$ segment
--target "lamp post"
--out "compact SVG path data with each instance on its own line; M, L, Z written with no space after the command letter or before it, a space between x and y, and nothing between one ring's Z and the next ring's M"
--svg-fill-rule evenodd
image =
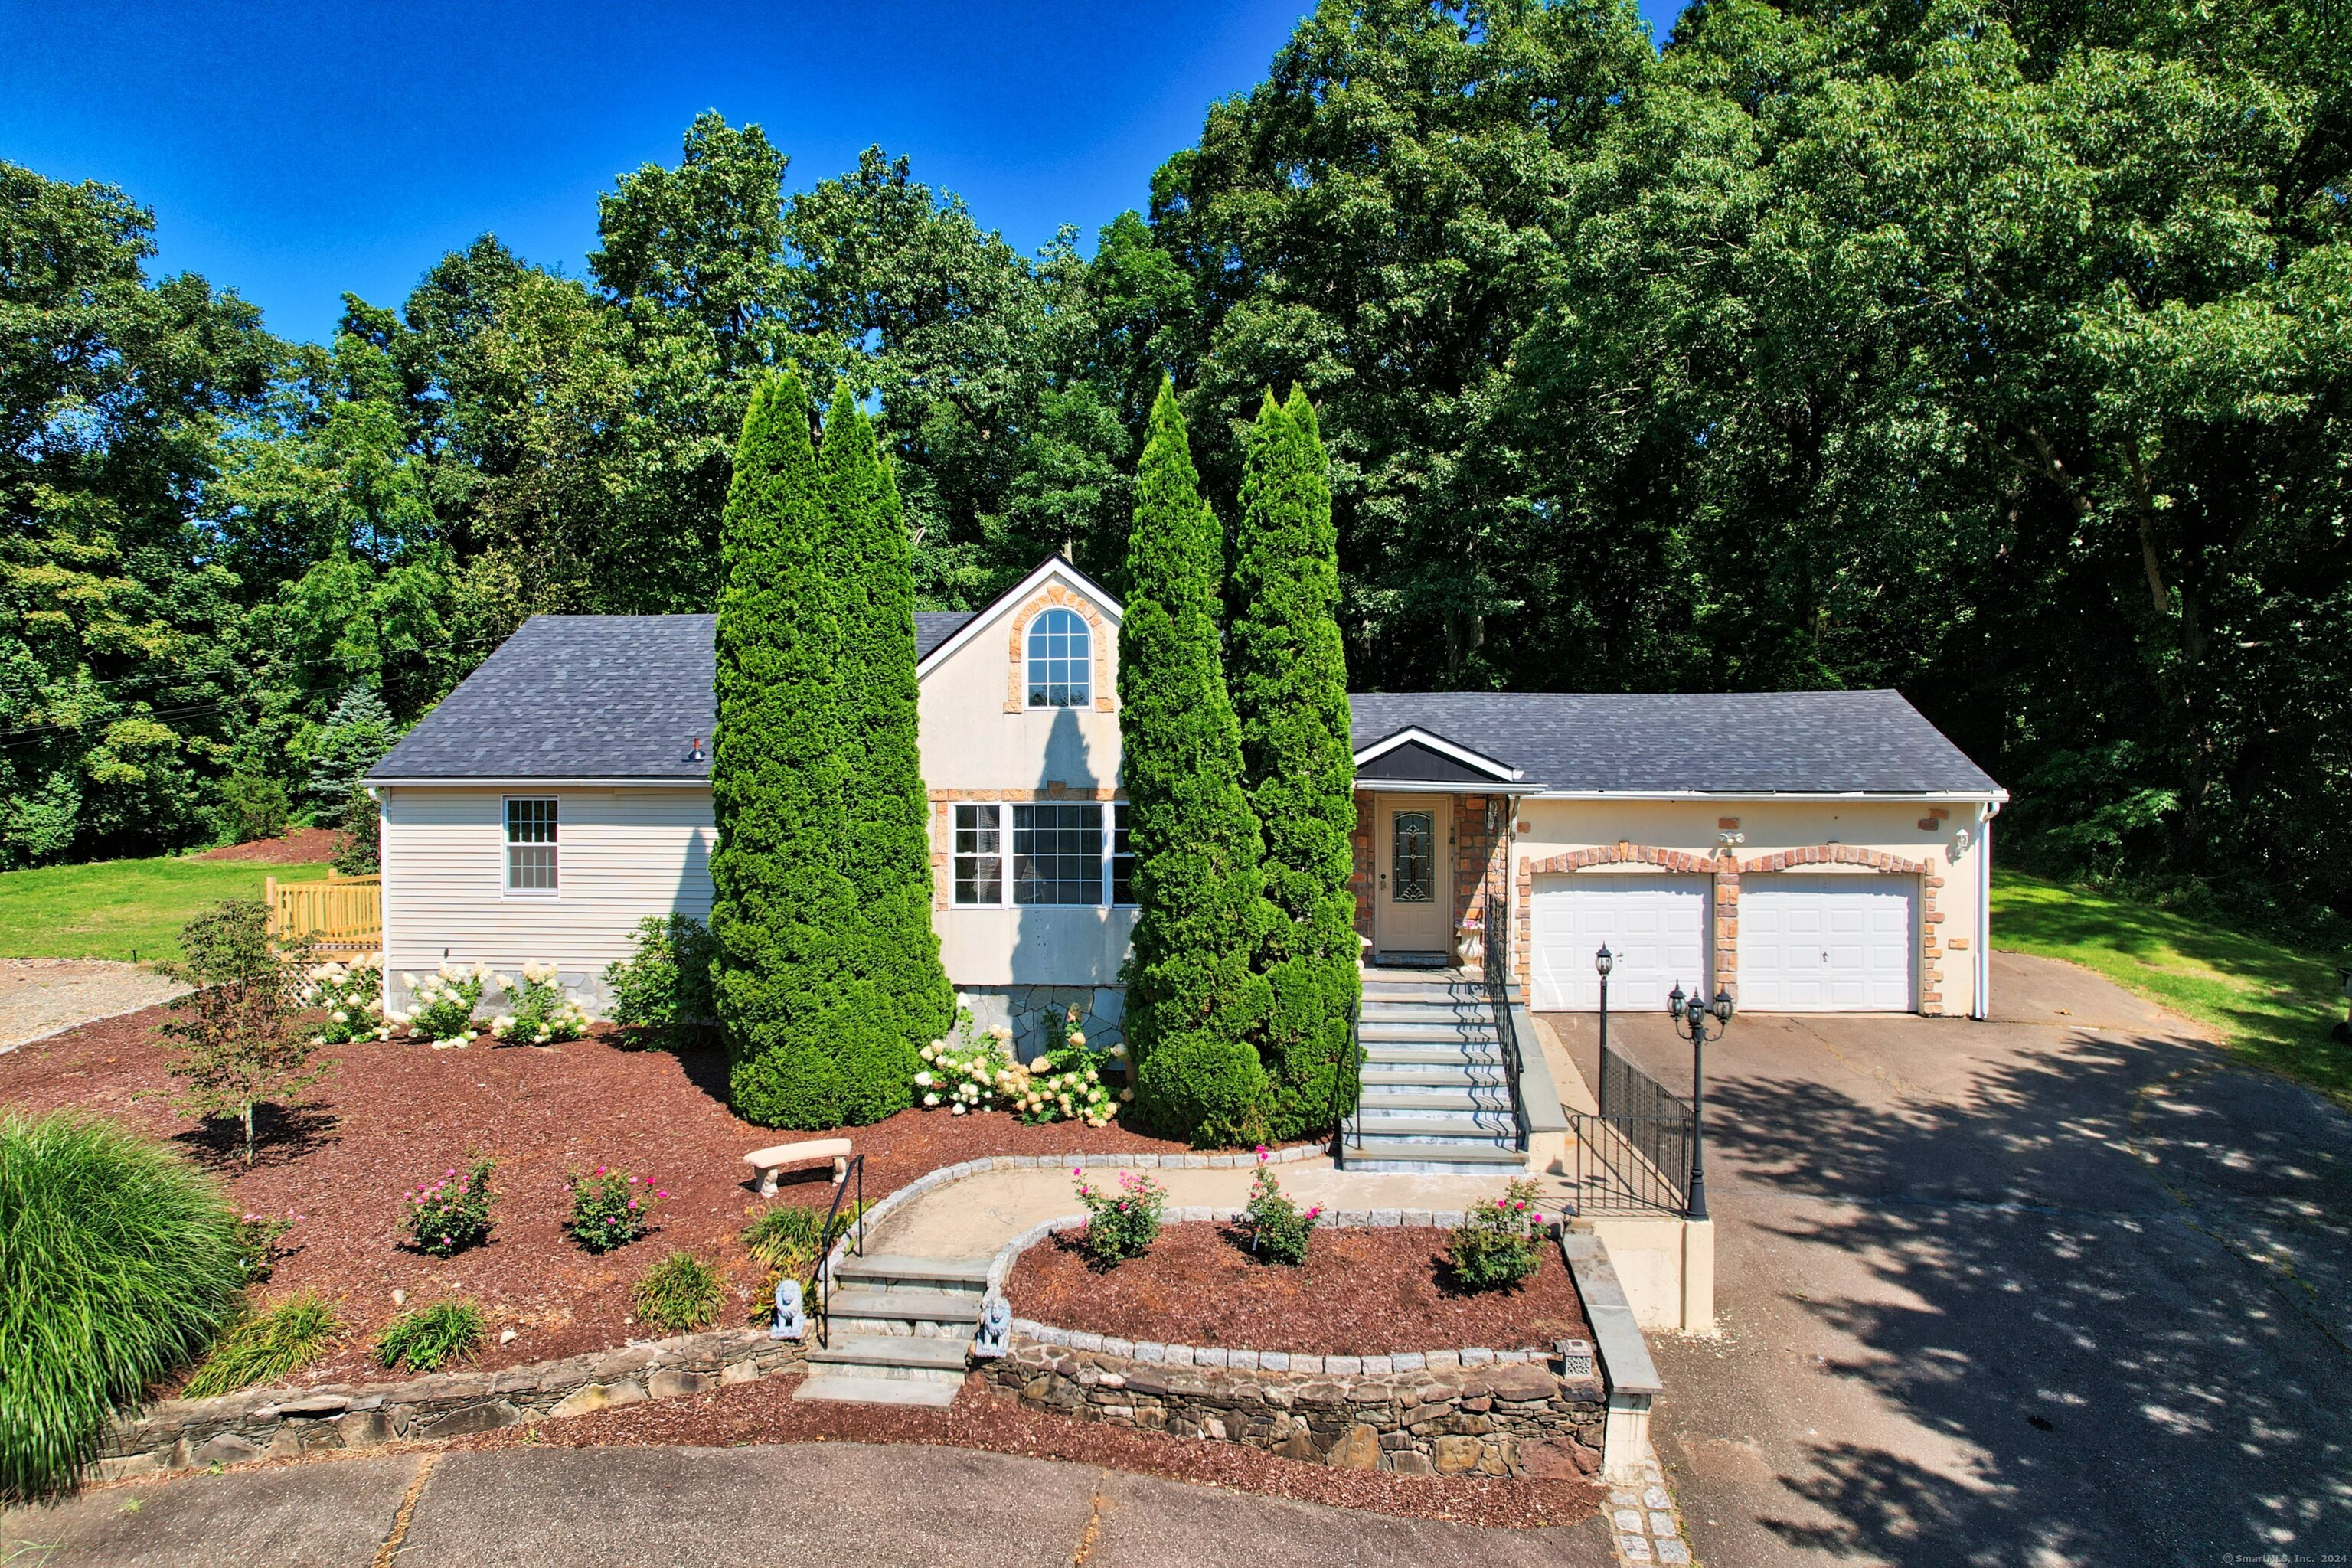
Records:
M1613 965L1614 956L1605 942L1595 953L1594 963L1599 980L1599 1044L1604 1058L1608 1048L1608 994L1609 977ZM1604 1084L1608 1076L1603 1069L1601 1076Z
M1686 1217L1696 1220L1707 1219L1703 1171L1703 1049L1709 1037L1719 1039L1733 1017L1734 1001L1726 988L1719 987L1712 1005L1696 993L1686 997L1678 983L1669 995L1669 1011L1679 1027L1686 1032L1694 1046L1692 1151ZM1716 1023L1711 1034L1708 1026L1710 1016Z

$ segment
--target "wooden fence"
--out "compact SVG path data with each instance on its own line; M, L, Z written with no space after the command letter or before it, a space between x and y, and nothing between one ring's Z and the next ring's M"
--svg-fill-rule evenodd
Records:
M343 957L378 951L383 944L380 876L331 877L325 879L280 883L274 876L267 879L265 893L271 932L286 940L307 942L321 957Z

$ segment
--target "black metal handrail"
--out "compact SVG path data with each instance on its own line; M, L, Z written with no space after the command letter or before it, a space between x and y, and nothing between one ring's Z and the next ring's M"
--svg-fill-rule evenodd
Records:
M818 1231L818 1247L807 1292L809 1314L819 1347L829 1348L830 1265L835 1242L835 1228L844 1198L849 1196L854 1182L856 1195L850 1218L844 1225L843 1240L851 1242L850 1250L859 1257L865 1256L865 1203L863 1197L863 1153L849 1155L835 1184L834 1199Z
M1631 1212L1684 1214L1688 1212L1696 1120L1693 1107L1603 1044L1601 1049L1597 1115L1576 1115L1580 1205L1589 1212Z
M1521 1079L1522 1065L1510 995L1510 967L1504 924L1496 922L1490 909L1482 911L1481 932L1482 972L1504 1058L1515 1130L1515 1147L1523 1153L1530 1147L1528 1119L1522 1095Z
M1339 1060L1334 1064L1332 1093L1334 1116L1334 1167L1344 1169L1350 1135L1360 1138L1362 1099L1361 1081L1362 1061L1360 1037L1362 984L1360 971L1358 994L1351 1004L1348 1028ZM1352 1094L1348 1091L1351 1080L1354 1087Z

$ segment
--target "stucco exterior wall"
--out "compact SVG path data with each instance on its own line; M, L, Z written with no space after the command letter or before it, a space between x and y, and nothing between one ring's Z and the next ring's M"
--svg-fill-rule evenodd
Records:
M423 973L443 962L480 962L509 971L533 961L556 963L565 983L597 1012L609 1005L601 971L631 951L634 928L648 915L677 911L707 919L713 900L708 858L715 837L711 795L704 787L509 788L378 785L382 820L386 969L394 1005L406 1005L403 972ZM505 889L504 800L512 795L558 799L559 889L552 894L509 894Z
M1715 982L1738 992L1738 895L1745 879L1783 871L1829 875L1912 877L1919 883L1920 931L1915 971L1916 994L1923 1013L1967 1015L1974 1009L1975 950L1984 934L1978 860L1985 837L1976 805L1959 802L1521 800L1509 850L1515 904L1514 958L1525 979L1534 878L1545 875L1607 875L1612 867L1708 875L1713 879Z

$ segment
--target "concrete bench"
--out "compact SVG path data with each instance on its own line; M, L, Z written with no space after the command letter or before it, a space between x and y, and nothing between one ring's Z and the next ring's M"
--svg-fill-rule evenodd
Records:
M830 1160L834 1168L834 1180L837 1183L844 1177L853 1144L849 1139L837 1138L803 1141L772 1146L748 1153L743 1160L760 1173L760 1195L772 1195L777 1188L779 1172L788 1167Z

